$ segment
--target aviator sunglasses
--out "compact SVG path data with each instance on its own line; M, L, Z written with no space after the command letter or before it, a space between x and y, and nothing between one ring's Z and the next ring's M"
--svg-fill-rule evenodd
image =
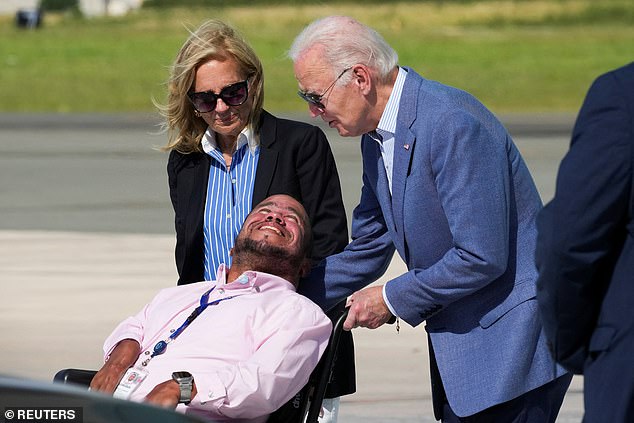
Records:
M223 87L218 95L212 91L198 92L189 92L188 97L195 109L201 113L207 113L215 110L219 98L223 100L223 102L229 106L238 106L244 103L248 97L248 85L249 77L246 80Z
M352 67L348 67L342 71L339 75L328 87L321 95L319 94L301 91L301 90L297 92L300 97L311 105L313 105L321 110L325 110L325 106L322 102L322 100L330 90L334 87L337 82L348 70L352 69Z

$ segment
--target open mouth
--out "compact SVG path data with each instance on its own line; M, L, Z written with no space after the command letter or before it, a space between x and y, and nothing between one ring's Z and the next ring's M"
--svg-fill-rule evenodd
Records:
M264 225L260 227L259 226L259 230L270 230L274 232L278 235L282 237L285 237L285 235L278 229L272 226L268 225Z

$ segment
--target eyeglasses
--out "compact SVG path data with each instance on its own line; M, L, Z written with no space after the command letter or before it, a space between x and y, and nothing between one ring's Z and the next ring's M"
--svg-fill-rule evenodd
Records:
M322 110L325 110L325 106L321 101L324 96L334 87L337 82L348 70L352 69L352 67L348 67L342 71L339 75L328 87L321 95L302 91L298 91L298 95L304 100L310 104Z
M219 98L229 106L238 106L244 103L248 97L248 77L246 80L229 85L221 89L220 93L216 95L213 91L197 92L189 92L188 97L196 110L201 113L207 113L215 110Z

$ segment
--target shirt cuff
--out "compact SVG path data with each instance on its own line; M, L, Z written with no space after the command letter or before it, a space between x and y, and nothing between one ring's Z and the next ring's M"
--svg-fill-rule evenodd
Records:
M194 374L194 380L196 384L197 393L188 406L198 406L211 412L219 413L219 410L227 396L226 387L220 380L220 376L215 373L210 374Z
M382 294L384 301L392 315L398 318L399 318L394 309L390 303L387 297L386 289L387 283L384 286L383 284L382 293Z

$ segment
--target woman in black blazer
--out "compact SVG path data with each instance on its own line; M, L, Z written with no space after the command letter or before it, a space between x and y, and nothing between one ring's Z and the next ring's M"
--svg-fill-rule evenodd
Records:
M289 194L303 204L310 218L314 239L312 257L315 261L342 250L349 242L346 216L335 161L325 135L318 127L304 123L278 118L263 110L263 75L261 63L246 41L225 23L213 20L205 23L189 37L178 54L171 71L167 104L158 108L166 119L165 128L169 134L169 142L163 149L170 152L167 168L171 199L175 212L176 246L175 255L180 285L214 278L216 269L211 256L224 254L225 261L234 239L250 209L271 194ZM352 339L348 331L340 346L342 356L335 369L335 381L325 398L335 398L355 391ZM338 403L335 399L332 412L323 421L336 421Z
M311 256L316 261L342 250L348 243L347 223L335 161L324 133L319 128L303 123L277 118L263 110L260 121L260 149L251 204L255 205L271 194L289 194L303 204L311 220L314 242ZM211 157L203 152L182 153L172 148L167 165L171 198L175 213L175 224L177 237L176 260L179 276L179 285L203 280L203 223L207 186Z

